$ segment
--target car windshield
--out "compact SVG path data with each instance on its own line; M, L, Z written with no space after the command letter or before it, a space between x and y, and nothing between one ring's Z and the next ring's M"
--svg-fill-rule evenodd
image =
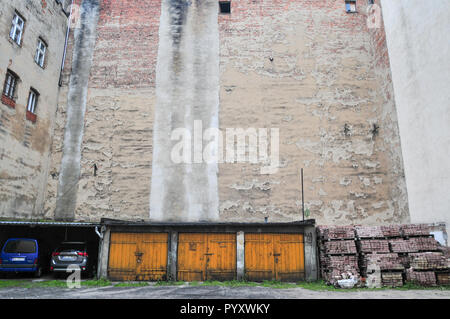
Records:
M34 241L30 240L12 240L7 243L4 250L5 253L35 253L36 251L36 244Z
M82 243L64 243L56 249L57 252L70 251L85 251L85 245Z

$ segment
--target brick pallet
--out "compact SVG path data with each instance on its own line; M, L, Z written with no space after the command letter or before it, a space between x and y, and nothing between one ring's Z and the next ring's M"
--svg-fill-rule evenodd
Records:
M379 287L386 286L397 287L402 285L405 278L409 282L430 286L438 284L448 284L450 271L449 264L450 249L440 246L430 231L429 224L413 224L411 225L372 226L322 226L318 231L321 268L321 273L324 279L331 283L339 277L342 272L357 273L367 277L365 282L370 282L372 287ZM341 259L330 259L338 256ZM354 258L358 258L357 265Z
M410 267L416 270L448 270L450 267L450 259L445 257L442 253L438 252L427 252L423 253L414 253L409 255L410 259Z
M389 253L390 251L388 242L384 240L363 240L359 241L359 251L362 253Z
M436 286L437 282L435 272L431 271L423 271L421 272L415 271L411 268L409 268L406 272L407 281L416 284L424 286Z
M439 273L435 273L438 285L450 285L450 272L445 272L441 273L437 272Z
M355 234L353 226L319 226L317 230L318 235L319 257L321 269L321 274L323 279L332 284L336 284L339 279L343 279L350 275L359 276L358 255L355 240Z
M403 286L403 276L401 272L386 272L381 274L382 282L382 286L387 287L399 287Z

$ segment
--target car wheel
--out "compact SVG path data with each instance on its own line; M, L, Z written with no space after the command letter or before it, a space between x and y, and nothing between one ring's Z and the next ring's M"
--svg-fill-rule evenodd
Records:
M40 278L42 274L42 269L43 268L39 267L38 268L35 272L35 276L36 278Z

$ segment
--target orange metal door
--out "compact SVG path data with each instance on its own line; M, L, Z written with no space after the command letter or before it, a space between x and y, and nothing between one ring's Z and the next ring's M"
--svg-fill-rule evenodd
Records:
M293 281L303 280L305 276L304 259L304 251L303 234L278 234L274 236L274 240L275 278L278 281Z
M205 276L206 242L206 234L183 233L179 233L178 238L178 249L177 272L177 279L183 281L202 281Z
M135 280L136 276L136 271L137 261L134 253L137 251L138 234L111 233L109 254L108 277L112 280L121 280L126 281Z
M146 233L148 234L143 234L138 246L137 259L137 276L136 280L141 281L151 281L166 280L167 269L168 245L168 233Z
M110 279L115 280L129 281L140 280L146 281L153 280L165 280L167 272L167 259L168 237L168 233L112 233L110 241L109 263L108 268L108 275Z
M245 274L247 280L256 281L270 280L285 281L295 281L304 279L304 263L303 234L271 234L249 233L245 235Z
M275 270L273 254L273 238L272 234L249 233L245 235L245 271L246 279L252 281L256 281L271 280L275 278Z
M206 270L206 280L232 280L236 278L236 234L228 234L230 233L218 234L211 233L207 235L207 247Z
M236 277L236 234L214 233L180 233L178 240L178 261L177 274L178 280L187 281L224 280L230 280Z

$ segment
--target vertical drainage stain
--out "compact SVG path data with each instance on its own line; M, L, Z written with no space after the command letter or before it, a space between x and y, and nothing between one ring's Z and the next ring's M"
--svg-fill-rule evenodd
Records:
M84 0L81 5L80 27L75 29L72 71L69 86L67 108L67 117L64 135L63 151L59 178L55 216L55 220L73 220L75 216L76 202L80 174L81 148L84 130L84 122L89 78L96 38L96 29L99 16L100 5L98 0Z
M172 147L179 142L170 140L172 131L178 128L185 128L193 135L194 121L201 121L204 128L218 128L219 88L219 53L218 2L214 0L163 0L161 14L156 84L156 102L154 130L153 158L150 203L150 219L158 221L209 221L218 219L218 205L217 164L197 163L174 163L171 158Z

